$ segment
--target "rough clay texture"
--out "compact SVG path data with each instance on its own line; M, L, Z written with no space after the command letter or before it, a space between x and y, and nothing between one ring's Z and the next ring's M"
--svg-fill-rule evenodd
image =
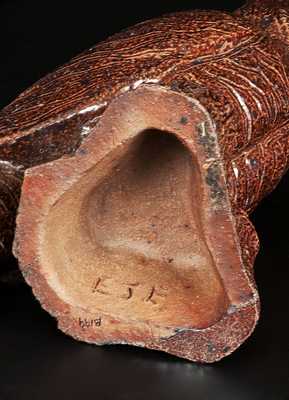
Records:
M26 169L66 156L72 156L85 138L89 136L91 127L96 125L109 104L119 94L132 91L144 84L159 85L184 94L199 101L209 113L216 130L226 175L227 186L245 265L250 275L259 244L257 234L247 216L263 197L272 191L288 168L289 156L288 124L289 60L288 55L289 1L260 1L256 0L231 15L223 12L209 11L182 12L141 23L108 39L83 53L33 85L0 113L0 253L10 253L22 180ZM241 309L245 317L228 314L222 326L213 327L205 333L182 332L166 341L149 345L184 357L194 342L194 354L190 359L211 362L231 352L223 335L231 330L232 349L238 346L239 337L249 336L251 329L243 323L244 335L239 327L236 333L234 319L241 317L246 321L255 320L252 310ZM210 335L214 337L214 342L210 345ZM207 150L210 151L210 143L206 142Z

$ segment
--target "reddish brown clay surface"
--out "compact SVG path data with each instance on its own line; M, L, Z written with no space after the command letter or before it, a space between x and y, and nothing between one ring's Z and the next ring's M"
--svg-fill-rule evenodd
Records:
M126 343L165 351L194 361L213 362L233 352L253 331L259 316L259 300L253 277L253 263L258 250L258 238L248 216L266 194L272 191L288 168L289 157L288 122L289 62L288 53L289 5L287 1L255 1L232 14L213 11L182 12L139 24L95 46L35 84L0 113L0 246L3 253L10 251L14 235L16 213L17 221L14 249L24 276L44 308L57 318L60 329L78 339L94 343Z

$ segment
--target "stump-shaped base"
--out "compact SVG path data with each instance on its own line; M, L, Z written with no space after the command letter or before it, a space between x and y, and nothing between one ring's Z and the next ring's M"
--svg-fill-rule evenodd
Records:
M43 306L58 319L60 328L79 339L95 343L125 343L161 349L189 359L201 361L214 361L231 352L244 341L254 328L258 315L258 297L241 259L238 239L227 193L222 162L215 132L206 111L196 101L158 86L145 86L121 95L112 102L75 156L30 169L25 176L17 225L15 252L19 259L24 274Z

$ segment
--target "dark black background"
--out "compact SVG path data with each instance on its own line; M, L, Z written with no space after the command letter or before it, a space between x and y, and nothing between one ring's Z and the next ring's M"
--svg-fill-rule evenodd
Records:
M262 301L262 312L259 324L254 334L242 347L231 356L214 365L198 365L161 353L124 346L98 347L76 342L58 331L54 320L42 310L26 285L13 287L0 287L0 400L92 399L96 398L104 400L148 399L247 400L289 400L289 226L289 175L287 175L273 194L264 200L252 217L260 237L262 246L256 264L256 277ZM0 1L0 107L4 106L26 87L73 56L111 34L139 21L171 11L195 8L212 8L232 10L242 4L242 1L197 1L191 0L143 2L81 1L11 1Z

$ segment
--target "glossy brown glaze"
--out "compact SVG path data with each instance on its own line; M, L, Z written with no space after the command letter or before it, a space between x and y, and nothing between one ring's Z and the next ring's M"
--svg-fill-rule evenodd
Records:
M15 221L23 178L25 172L14 249L25 277L44 307L58 318L60 327L74 337L94 343L122 342L160 349L192 360L212 362L232 352L250 335L258 318L258 296L254 286L252 269L259 245L257 235L248 217L263 197L272 191L288 168L289 158L288 123L289 60L288 55L288 20L289 6L287 1L255 1L232 14L213 11L196 11L177 13L139 24L110 38L87 51L33 85L0 113L0 165L1 179L0 194L1 230L0 243L2 251L11 251ZM57 214L52 222L43 221L47 204L58 198L92 167L100 153L106 154L111 146L109 134L105 137L104 129L116 129L118 135L123 135L124 120L127 125L127 135L133 136L133 130L153 128L172 132L189 150L200 167L206 169L200 175L204 182L195 181L198 188L211 194L202 208L210 210L217 226L208 223L206 241L212 246L216 268L221 277L212 290L217 290L221 281L227 294L217 303L215 317L208 322L205 310L202 318L196 319L194 324L187 326L187 314L181 322L167 317L183 309L172 309L164 315L165 327L142 323L133 327L127 322L117 322L117 318L105 315L110 322L101 327L96 324L83 331L77 306L63 300L53 284L47 282L41 272L42 262L37 257L38 226L54 226L63 214ZM125 108L128 115L143 112L143 123L125 120ZM218 242L220 234L216 227L224 230L228 248ZM221 263L233 257L231 272ZM174 102L170 120L163 110L170 108L170 101ZM204 306L212 305L213 300L204 297ZM99 321L89 312L86 321ZM194 133L194 140L188 141L189 129ZM189 110L189 101L194 101L194 110ZM153 115L159 106L159 114L157 120ZM77 189L74 193L71 199L77 198ZM173 116L179 125L174 126ZM49 260L52 266L58 262ZM108 304L106 310L113 306Z

